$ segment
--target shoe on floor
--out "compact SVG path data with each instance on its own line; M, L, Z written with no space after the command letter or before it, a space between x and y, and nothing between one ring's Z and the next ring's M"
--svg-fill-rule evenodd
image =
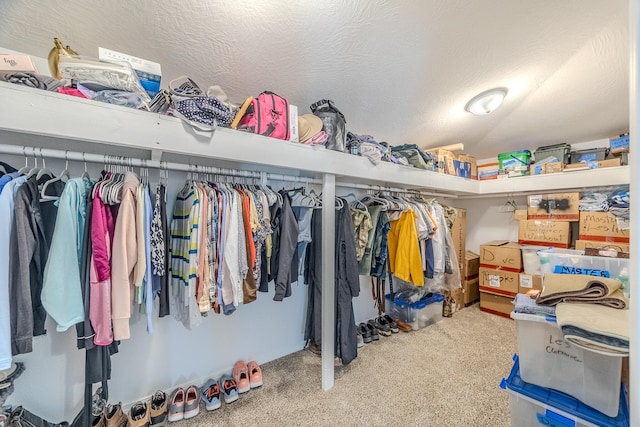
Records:
M398 333L399 331L399 329L396 323L392 317L387 314L382 315L389 325L390 329L392 333Z
M241 394L249 391L250 389L249 371L245 362L240 360L235 363L233 369L232 374L237 386L238 392Z
M318 356L322 356L322 352L321 345L316 344L315 342L311 341L308 346L308 349L313 353Z
M263 385L263 381L262 372L260 367L256 361L250 361L247 365L249 373L250 387L251 389L259 387Z
M178 421L184 419L185 394L184 389L179 387L173 391L169 400L168 409L168 416L167 418L169 422L173 422Z
M150 415L149 406L147 402L136 402L130 409L128 415L128 427L149 427L150 423Z
M99 415L101 416L95 418L92 423L91 426L92 427L106 427L105 418L104 419L104 414Z
M204 401L205 405L207 411L212 411L220 408L221 404L221 396L220 387L217 381L209 378L202 388L202 400Z
M164 425L167 417L168 401L166 393L158 389L154 394L151 399L150 412L150 426L157 426Z
M357 348L360 348L364 346L364 341L359 329L358 328L356 333L357 339Z
M397 318L394 318L395 323L396 323L399 330L405 332L409 332L413 330L412 326L409 324Z
M366 345L366 343L371 343L372 340L371 333L367 327L368 326L364 323L360 323L358 326L358 330L361 335L362 335L363 341Z
M184 407L184 419L189 419L194 417L199 414L200 393L199 389L195 386L191 384L185 392Z
M390 326L386 319L382 316L380 316L375 319L373 319L374 321L374 325L378 330L380 334L385 336L389 336L392 334Z
M379 333L378 329L374 326L373 321L374 320L369 320L366 324L366 326L371 336L372 341L378 341L379 339Z
M239 396L236 383L234 379L228 374L221 377L219 381L220 387L225 403L231 403L237 400Z
M103 409L104 419L104 423L105 427L122 427L127 425L127 416L122 409L121 403L114 405L108 405Z

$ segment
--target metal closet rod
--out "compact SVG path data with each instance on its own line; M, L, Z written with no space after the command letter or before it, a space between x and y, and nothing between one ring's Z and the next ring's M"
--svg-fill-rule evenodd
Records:
M441 193L424 191L419 189L411 189L390 187L378 185L368 184L353 183L341 182L336 182L336 186L369 190L384 192L399 193L414 194L418 194L428 196L448 198L458 198L458 195L446 193Z
M92 163L100 163L113 165L181 171L197 173L255 178L265 178L271 180L312 183L321 181L309 178L290 175L265 173L260 172L208 166L151 160L121 156L92 154L88 153L65 150L61 150L36 147L0 144L0 154L21 156L39 158L51 158Z

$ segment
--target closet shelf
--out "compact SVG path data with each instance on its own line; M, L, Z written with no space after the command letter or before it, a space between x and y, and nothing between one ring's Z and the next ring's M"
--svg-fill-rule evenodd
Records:
M0 82L0 131L54 138L49 148L57 148L55 140L80 141L116 145L124 147L241 163L245 169L286 169L317 177L325 173L335 174L337 182L343 182L427 190L466 197L604 186L629 183L629 167L610 168L588 171L481 182L389 163L374 165L366 158L328 150L321 147L311 147L224 128L217 129L213 134L197 131L176 118ZM91 148L86 146L85 151L91 152Z

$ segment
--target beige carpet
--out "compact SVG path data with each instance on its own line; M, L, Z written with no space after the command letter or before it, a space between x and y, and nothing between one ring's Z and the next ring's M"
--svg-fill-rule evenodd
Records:
M306 349L263 365L264 386L241 395L239 400L230 404L223 403L220 409L207 413L201 403L201 413L193 419L170 424L180 427L276 425L308 426L460 426L493 427L510 426L509 401L507 393L499 388L501 378L506 377L512 366L512 355L516 350L515 323L510 320L482 312L474 305L419 331L395 334L361 348L357 359L345 368L336 362L336 378L334 388L326 392L321 391L321 359Z

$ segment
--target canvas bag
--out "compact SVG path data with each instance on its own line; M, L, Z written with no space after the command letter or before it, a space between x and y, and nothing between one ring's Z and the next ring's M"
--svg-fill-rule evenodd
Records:
M273 92L265 91L260 94L257 98L253 98L247 108L237 127L238 130L244 130L261 135L284 140L290 140L289 109L289 103L287 99L281 97Z
M346 127L346 120L343 114L335 106L332 100L320 100L310 106L310 109L313 114L322 119L323 123L323 131L329 136L325 143L325 147L332 150L346 152L346 140L347 136Z

